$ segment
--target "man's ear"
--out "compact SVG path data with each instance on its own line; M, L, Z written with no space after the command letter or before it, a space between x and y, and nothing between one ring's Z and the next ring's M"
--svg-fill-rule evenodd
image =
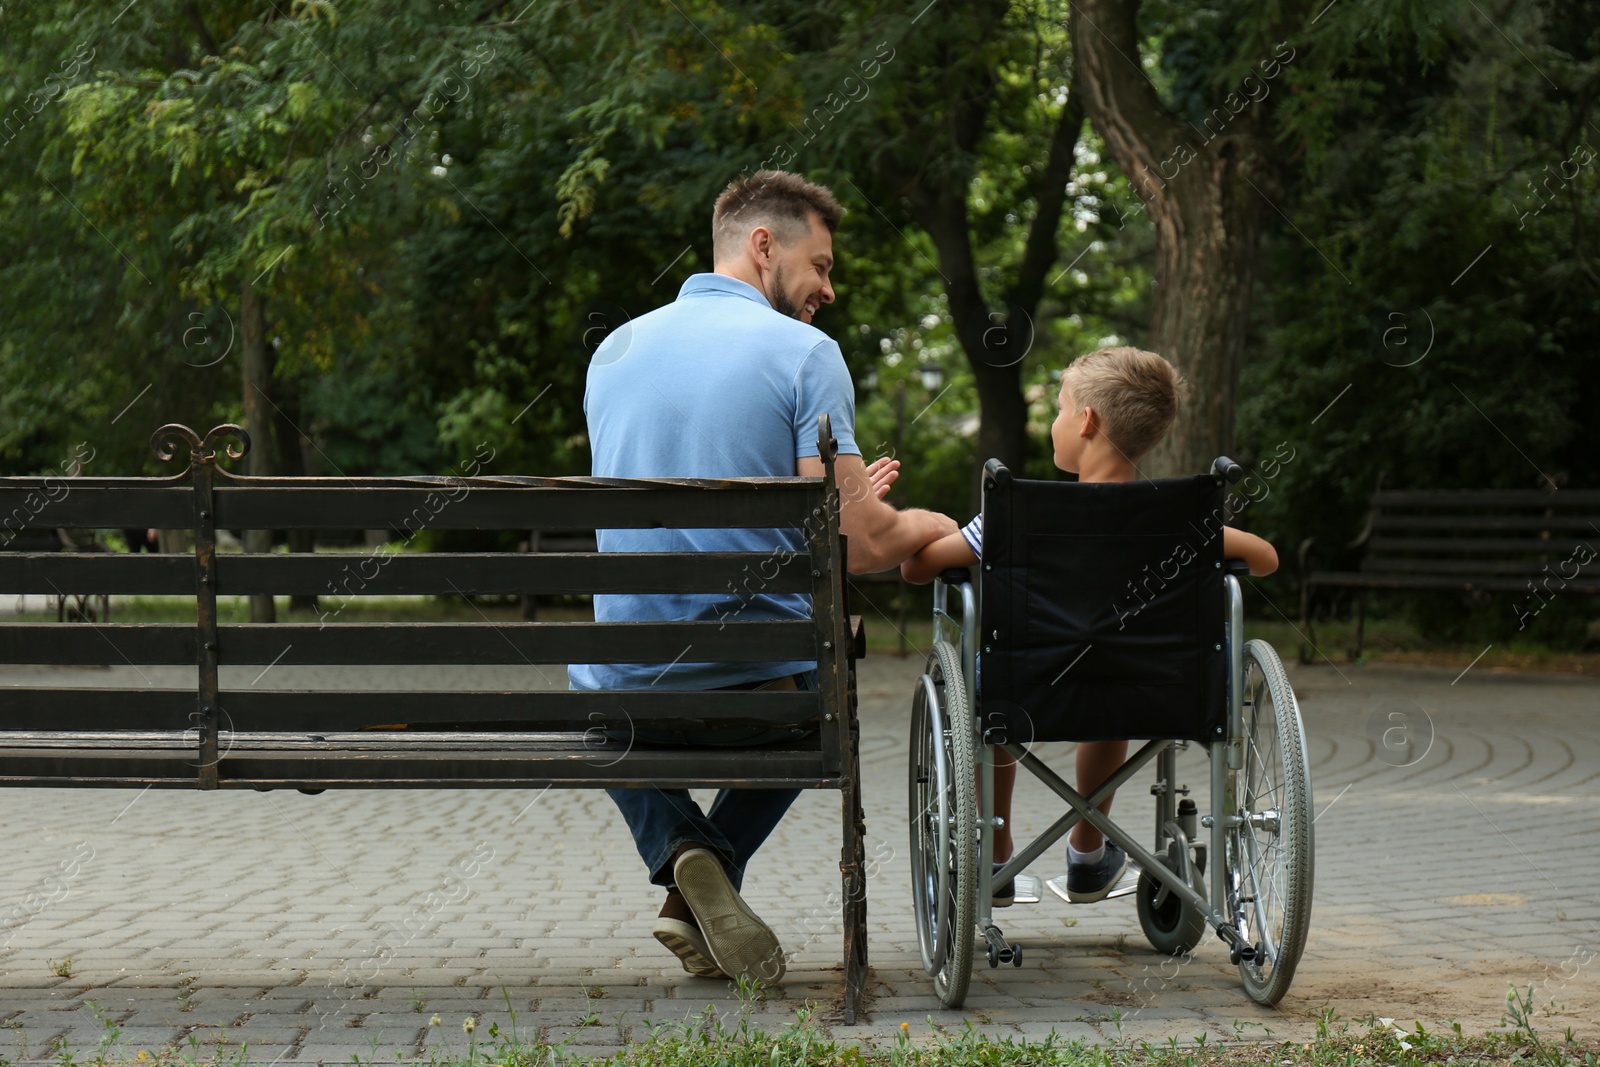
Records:
M757 226L750 232L749 241L753 260L758 264L765 266L776 249L776 241L771 230L763 226Z
M1102 433L1097 412L1091 406L1086 406L1083 410L1084 421L1079 433L1079 437L1088 440Z

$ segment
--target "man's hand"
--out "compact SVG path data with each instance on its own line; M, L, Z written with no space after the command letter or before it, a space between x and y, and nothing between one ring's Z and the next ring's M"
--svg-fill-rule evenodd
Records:
M865 468L877 499L883 499L899 476L900 460L888 457L881 457Z
M875 472L870 472L860 456L840 454L835 461L835 476L840 495L841 511L839 522L841 533L850 538L849 570L854 574L870 573L895 567L927 543L957 532L959 525L947 516L920 509L897 510L882 500L882 492L887 491L885 468L893 468L894 477L898 478L898 460L879 460L874 463ZM804 477L821 477L825 470L819 457L805 457L796 460L797 473Z

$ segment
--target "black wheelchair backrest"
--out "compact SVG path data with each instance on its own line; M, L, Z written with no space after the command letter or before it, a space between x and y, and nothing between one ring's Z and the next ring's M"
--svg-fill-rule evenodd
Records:
M1216 475L1116 483L1051 482L1017 479L992 460L984 474L981 581L980 702L986 743L1126 739L1184 739L1208 742L1223 738L1227 720L1224 582L1221 531L1225 521L1223 479Z

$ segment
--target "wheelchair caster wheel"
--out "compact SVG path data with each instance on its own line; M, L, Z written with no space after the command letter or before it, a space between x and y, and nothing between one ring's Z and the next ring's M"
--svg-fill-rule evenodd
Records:
M1021 968L1023 960L1023 947L1019 944L1013 946L1012 953L1012 964L1014 968Z

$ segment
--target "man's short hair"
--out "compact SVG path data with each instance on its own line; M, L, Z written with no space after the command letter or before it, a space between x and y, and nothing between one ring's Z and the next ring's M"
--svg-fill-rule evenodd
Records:
M1091 406L1100 417L1102 429L1114 447L1133 463L1149 453L1170 429L1187 392L1187 383L1170 361L1157 354L1130 347L1114 347L1095 351L1078 357L1062 374L1077 412Z
M830 190L792 173L776 170L763 170L731 182L717 198L713 215L714 256L719 259L730 254L756 225L768 227L780 243L790 243L803 237L809 230L811 214L817 215L830 234L836 231L843 210Z

